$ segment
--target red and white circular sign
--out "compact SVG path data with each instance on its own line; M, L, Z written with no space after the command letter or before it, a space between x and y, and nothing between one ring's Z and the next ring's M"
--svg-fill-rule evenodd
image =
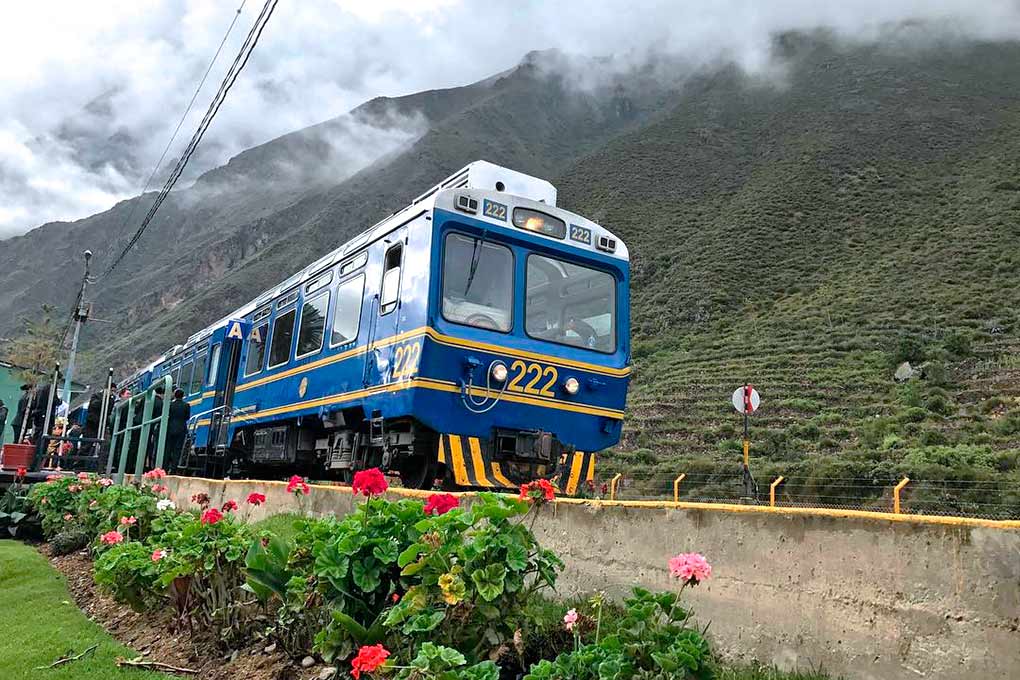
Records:
M750 386L743 386L736 389L732 396L732 403L737 412L745 414L745 409L749 414L755 411L759 408L761 401L760 396L756 390Z

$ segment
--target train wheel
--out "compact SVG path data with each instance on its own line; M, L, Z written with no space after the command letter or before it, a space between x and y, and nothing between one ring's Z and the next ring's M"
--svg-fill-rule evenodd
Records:
M422 489L428 489L432 488L433 479L432 476L432 466L427 458L422 455L412 455L403 459L398 470L401 481L405 488Z

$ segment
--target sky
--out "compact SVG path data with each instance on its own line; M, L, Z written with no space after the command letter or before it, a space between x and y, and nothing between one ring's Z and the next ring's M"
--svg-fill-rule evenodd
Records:
M212 168L247 148L286 133L340 115L368 99L465 84L514 66L529 50L554 48L582 56L616 55L620 64L661 52L702 64L734 62L751 73L770 74L770 36L780 31L825 28L850 41L915 40L889 28L918 20L953 39L1020 39L1020 0L594 0L281 0L254 53L205 138L195 170ZM265 0L35 0L5 5L0 38L0 240L52 221L81 219L138 194L160 156L238 8L237 23L169 154L171 159L184 148Z

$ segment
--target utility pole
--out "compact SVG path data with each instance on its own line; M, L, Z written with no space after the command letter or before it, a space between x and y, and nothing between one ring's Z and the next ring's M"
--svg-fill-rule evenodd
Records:
M87 286L89 282L90 264L92 253L89 249L83 252L85 266L84 275L82 280L77 308L74 311L74 330L63 390L63 399L67 402L69 412L71 407L71 386L81 326L88 320L88 308L85 295Z

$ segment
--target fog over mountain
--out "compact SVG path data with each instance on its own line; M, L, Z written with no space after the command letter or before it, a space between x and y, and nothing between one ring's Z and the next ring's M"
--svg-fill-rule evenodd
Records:
M602 78L666 58L670 77L677 77L677 63L692 71L733 63L758 78L782 85L785 74L770 45L780 31L825 29L847 44L870 42L883 49L900 50L935 44L948 51L971 39L998 40L1020 36L1020 7L1016 0L859 0L843 3L790 0L773 3L733 0L682 3L646 0L494 2L479 0L423 0L414 4L392 0L307 0L280 3L254 54L188 169L190 181L252 146L340 115L373 98L462 85L511 68L529 51L556 48L568 55L553 66L567 70L574 87L596 87ZM0 238L22 233L48 221L81 219L138 193L157 159L240 4L238 22L169 155L168 166L184 146L261 5L257 2L213 3L202 0L110 0L98 11L91 3L20 3L6 9L0 52ZM413 116L371 122L372 129L348 149L349 136L339 138L344 148L330 154L352 172L424 131ZM596 70L587 58L606 57Z

